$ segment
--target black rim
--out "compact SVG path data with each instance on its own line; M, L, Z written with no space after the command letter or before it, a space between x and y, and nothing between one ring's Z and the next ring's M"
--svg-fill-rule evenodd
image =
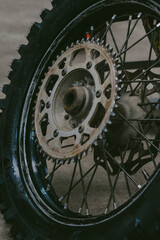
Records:
M160 65L158 38L159 21L154 19L149 9L143 9L148 15L138 12L142 9L140 5L132 5L128 7L130 14L125 14L124 6L121 13L110 12L108 19L105 18L106 14L105 10L95 6L88 10L88 16L82 21L79 15L79 20L75 19L76 26L80 27L81 31L75 31L75 27L68 27L67 31L63 34L64 38L58 48L54 49L54 44L49 48L54 50L52 54L46 53L37 70L41 69L41 75L35 75L24 105L24 111L22 116L19 143L20 149L24 149L20 153L20 162L25 183L31 197L41 211L54 220L63 224L73 224L78 226L83 223L86 226L108 220L128 207L136 198L140 197L143 189L148 186L154 176L159 164L158 159L159 151L159 133L158 124L160 117L158 114L159 106L159 95L157 95L160 89L158 81L159 75L156 68ZM115 109L115 115L111 119L112 123L108 128L108 133L98 140L98 146L94 146L93 157L94 159L93 164L86 168L83 163L84 159L76 158L73 164L71 160L68 166L66 162L63 166L63 161L46 161L46 155L41 152L37 151L37 146L32 117L35 97L39 85L39 81L43 78L44 73L55 57L66 45L66 39L72 38L73 41L84 36L84 38L87 31L97 39L104 40L104 37L107 33L107 38L106 43L110 41L119 61L121 72L119 86L121 89L119 93L120 98L117 102L118 108ZM104 205L104 195L100 202L104 208L97 213L90 214L87 196L95 176L98 168L107 173L109 194ZM69 171L70 179L67 187L63 194L57 192L56 183L52 183L55 174L62 169L71 168ZM145 60L133 60L128 61L128 53L135 49L142 42L147 39L148 45L144 48L148 50L148 58ZM81 198L78 211L68 207L69 202L71 198L70 193L81 183ZM125 187L128 197L122 202L116 200L116 189L119 180L122 173ZM113 30L123 21L126 23L127 34L122 45L118 42ZM143 25L145 30L137 40L130 42L140 23ZM127 116L127 106L123 108L124 102L128 103L134 114ZM75 176L78 168L79 174L79 178L74 182ZM84 180L89 175L87 186ZM97 21L95 23L96 16L102 16ZM90 14L94 8L94 16ZM94 33L90 31L94 25ZM87 28L83 29L84 21ZM128 133L123 136L124 131ZM28 99L30 94L32 98ZM62 186L66 182L62 182ZM121 5L119 5L121 11Z

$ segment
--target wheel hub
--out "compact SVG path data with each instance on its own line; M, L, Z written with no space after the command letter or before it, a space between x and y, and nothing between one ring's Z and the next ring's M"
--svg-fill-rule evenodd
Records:
M63 105L66 112L70 115L75 115L79 113L80 113L84 106L86 101L86 92L84 88L82 87L73 87L68 90L67 91L64 97L63 101Z

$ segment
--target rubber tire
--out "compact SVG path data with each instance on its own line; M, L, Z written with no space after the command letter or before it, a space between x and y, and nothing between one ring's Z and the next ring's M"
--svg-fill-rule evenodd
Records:
M18 138L19 124L25 96L32 77L41 59L47 50L53 40L65 27L73 19L79 14L93 4L100 2L97 0L66 0L64 1L56 0L52 2L53 8L51 11L45 10L41 13L42 23L34 23L27 37L28 41L28 46L22 45L19 50L20 58L13 61L11 66L12 70L9 75L10 85L5 85L3 91L6 95L6 99L0 99L0 107L3 112L1 117L0 128L1 137L0 146L1 155L0 170L0 209L7 223L12 223L11 233L14 239L37 240L45 239L46 240L86 240L90 239L94 240L113 239L111 240L126 239L160 239L160 175L159 170L151 183L141 196L127 209L111 220L97 226L85 228L76 228L72 226L66 227L51 221L35 207L26 189L19 166L17 142ZM122 2L126 4L129 2L134 2L144 3L154 10L160 15L160 4L152 0L142 1L122 0L105 1L110 7L110 4Z

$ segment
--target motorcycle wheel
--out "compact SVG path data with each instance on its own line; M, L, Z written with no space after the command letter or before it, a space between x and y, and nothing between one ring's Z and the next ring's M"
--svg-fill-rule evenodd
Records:
M5 220L13 225L11 232L14 239L36 240L80 240L91 239L95 240L112 239L159 239L160 233L160 183L159 179L160 131L159 125L160 117L160 85L159 81L160 51L160 6L156 1L116 0L111 1L105 0L98 1L70 0L62 1L56 0L52 2L53 7L50 11L46 9L41 13L42 23L34 23L27 37L28 45L22 45L19 49L20 58L13 61L11 66L12 70L9 75L10 85L4 85L3 91L6 95L5 99L0 99L1 119L0 126L1 130L0 197L0 209L4 216Z

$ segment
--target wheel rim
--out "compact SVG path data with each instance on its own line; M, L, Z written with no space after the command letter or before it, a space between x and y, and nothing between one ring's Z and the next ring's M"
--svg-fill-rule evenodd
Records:
M132 190L129 186L129 180L135 185L136 189L142 189L142 185L146 184L150 178L148 171L142 167L150 163L155 167L151 172L150 175L154 174L154 169L157 169L158 163L159 144L158 140L159 136L158 128L156 122L159 122L159 115L158 108L154 108L159 104L159 96L155 95L159 90L158 79L158 74L149 71L159 63L159 56L154 60L150 59L152 50L158 51L158 45L153 45L153 39L149 50L149 54L147 71L142 68L135 71L127 71L123 63L125 62L128 43L126 40L121 53L117 53L122 72L121 77L121 82L117 88L121 87L120 98L117 102L118 108L114 110L116 116L108 116L107 120L111 119L112 123L108 130L108 133L99 138L97 144L94 144L94 152L91 153L95 163L84 173L83 168L88 169L83 164L83 160L86 156L86 150L83 157L79 154L73 159L72 172L70 176L70 181L68 187L68 191L61 195L56 188L56 183L51 182L57 169L66 168L66 164L71 162L70 156L63 161L62 156L55 162L56 156L52 157L52 161L46 162L46 152L38 148L38 154L36 151L37 141L34 131L31 131L30 146L32 147L30 160L26 158L20 162L26 170L29 163L36 164L37 172L41 172L40 177L36 175L32 168L28 171L31 184L27 183L28 187L32 192L32 196L38 203L38 207L44 211L44 207L37 201L36 196L40 196L44 201L46 207L52 211L51 216L56 220L64 224L74 221L75 225L83 222L85 224L94 224L100 220L109 219L106 214L111 213L114 217L114 213L121 212L121 208L117 209L118 206L126 207L128 205L121 205L135 198L137 190L135 190L132 198ZM107 173L109 191L110 193L103 207L103 211L100 210L90 213L88 203L86 197L88 193L94 177L98 168L100 168ZM72 189L77 184L73 182L78 167L79 174L81 181L77 180L81 185L83 197L77 211L74 210L74 207L69 207L70 193ZM128 195L127 199L123 203L120 198L117 204L115 196L115 190L120 174L124 173L124 183L126 187ZM111 27L116 21L116 15L113 16L108 24L107 22L107 31L102 28L103 35L99 29L95 35L95 40L101 34L100 41L106 33L110 32L114 49L120 52L114 38ZM128 36L136 27L143 15L139 14L133 21L130 15L128 15ZM140 169L146 181L138 182L132 175L137 173ZM127 133L118 140L119 132L114 130L119 128L119 122L122 122L121 130ZM22 131L26 132L27 127L33 126L33 119L29 119ZM86 187L83 179L87 176L88 172L92 173L88 181L88 185ZM156 21L152 29L156 36L158 26ZM128 105L132 112L136 113L135 120L130 112L129 115ZM148 123L153 126L151 132L148 131ZM145 92L142 97L142 91L145 87ZM151 79L157 86L151 84ZM34 111L28 108L28 113ZM21 121L24 122L24 114ZM43 185L43 191L39 190ZM136 121L136 125L131 123ZM141 191L137 192L140 196ZM115 105L112 103L111 108ZM115 136L113 139L113 132ZM106 142L106 135L108 139ZM143 79L147 76L147 79ZM103 180L102 177L101 184Z

